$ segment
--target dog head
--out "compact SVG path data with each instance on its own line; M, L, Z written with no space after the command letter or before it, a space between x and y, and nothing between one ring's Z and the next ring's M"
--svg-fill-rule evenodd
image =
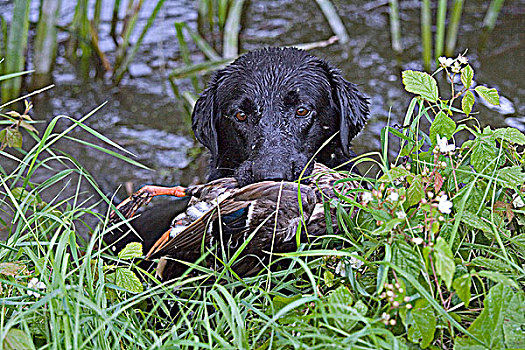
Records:
M247 53L214 74L208 87L197 101L192 115L193 129L198 140L211 151L210 179L233 175L242 185L270 179L296 180L310 159L330 137L339 132L340 136L333 139L317 157L320 162L329 163L329 159L321 159L339 154L350 157L350 142L364 126L369 114L367 98L358 91L355 85L345 80L339 71L325 61L293 48L268 48Z

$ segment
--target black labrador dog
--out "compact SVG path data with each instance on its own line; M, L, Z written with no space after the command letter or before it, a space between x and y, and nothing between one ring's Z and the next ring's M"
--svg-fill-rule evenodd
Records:
M362 129L369 115L368 100L354 85L343 78L340 71L325 61L296 48L266 48L247 53L214 74L208 87L196 102L192 117L195 137L211 151L209 180L234 176L242 186L263 180L297 180L309 159L317 153L316 160L330 167L346 162L352 157L350 142ZM181 206L157 207L133 221L132 225L139 234L145 251L149 250L153 244L169 227L174 216L184 209L182 202ZM119 239L115 249L122 249L127 243L138 240L135 235L112 234L105 237L106 244L112 243ZM337 132L340 133L320 150L321 146ZM309 176L313 163L304 174Z
M243 185L265 180L296 180L310 159L330 137L339 132L339 137L335 137L316 155L316 160L330 167L341 164L351 157L350 142L362 129L369 115L368 100L354 85L343 78L340 71L325 61L296 48L266 48L247 53L214 74L208 87L196 102L192 117L195 136L211 153L209 180L233 175ZM311 171L312 164L305 174Z

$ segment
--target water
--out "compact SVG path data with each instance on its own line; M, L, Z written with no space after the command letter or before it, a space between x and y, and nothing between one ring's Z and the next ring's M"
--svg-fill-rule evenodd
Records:
M129 181L134 188L146 183L172 184L187 184L204 179L206 160L199 145L194 141L188 116L174 96L166 80L170 70L181 65L175 34L174 21L185 21L195 30L197 26L197 10L195 1L167 0L130 69L131 73L117 88L101 79L83 80L77 73L75 64L62 57L67 33L59 34L60 49L54 76L55 88L35 98L34 119L49 121L55 115L64 114L79 118L106 101L106 105L86 123L136 155L135 159L153 170L144 170L97 151L75 143L61 143L63 147L92 173L106 193L112 193L120 185ZM403 55L397 58L391 50L387 1L334 1L352 40L344 46L338 44L312 50L311 53L328 60L341 69L347 79L360 85L360 89L370 97L372 116L366 128L354 142L356 153L379 151L379 133L389 119L391 124L401 123L411 97L403 89L400 76L403 69L420 69L419 1L401 1L401 8ZM490 36L483 51L479 49L482 37L480 27L489 1L466 1L456 52L468 51L471 64L475 68L477 82L495 87L510 100L516 112L511 116L506 116L476 104L481 123L495 127L513 126L525 131L525 89L523 67L525 63L525 0L506 1L494 31ZM240 36L242 52L265 46L277 46L325 40L332 35L329 25L314 1L247 1L244 10L243 28ZM111 58L116 48L108 35L112 4L103 10L100 46ZM75 7L65 1L61 25L66 25L71 19ZM142 28L155 4L145 1L138 27ZM3 0L0 4L1 13L11 13L12 4ZM71 136L94 141L85 131L77 130ZM36 22L39 10L34 4L31 17ZM186 80L179 83L182 90L191 86ZM193 53L195 60L203 60L196 49ZM67 122L58 126L64 128ZM125 197L121 191L118 196Z

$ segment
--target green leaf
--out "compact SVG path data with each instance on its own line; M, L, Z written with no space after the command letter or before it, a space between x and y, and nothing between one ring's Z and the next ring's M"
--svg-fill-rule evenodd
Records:
M486 258L481 256L478 256L471 260L470 263L471 266L476 266L481 267L492 270L507 271L512 271L512 267L503 260Z
M30 192L21 187L17 187L13 189L12 188L11 193L14 195L12 196L21 202L22 202L26 201L29 205L33 207L37 205L42 203L42 199L37 195L33 192Z
M472 92L471 91L467 91L463 97L461 103L463 112L468 116L471 112L475 101L475 98Z
M500 182L504 187L514 189L512 188L520 187L525 181L525 174L522 170L522 167L518 166L514 166L512 167L508 167L501 169L497 172L497 176L498 182Z
M140 281L133 271L129 269L125 268L117 268L115 272L115 284L120 287L128 290L133 293L140 293L143 291L143 287Z
M506 276L501 273L493 271L484 270L478 272L478 276L485 277L497 283L500 283L504 285L519 289L519 285L513 280Z
M5 129L7 133L6 134L6 140L8 147L20 148L22 147L23 139L21 132L19 130L8 128L9 129Z
M402 72L402 81L405 86L405 89L409 92L419 95L423 98L431 102L436 102L438 98L438 89L436 80L433 77L426 73L417 71L408 70Z
M35 349L35 347L31 336L19 329L11 328L6 334L2 344L3 345L3 349L8 350L33 349Z
M479 216L469 211L465 210L461 218L461 222L466 224L472 227L480 230L484 232L492 232L491 228L488 223L484 222Z
M446 241L442 237L438 237L436 243L434 247L434 260L437 274L440 275L449 290L451 286L455 268L455 265L452 252L450 247Z
M118 254L118 258L120 259L127 260L140 257L143 255L142 250L142 244L138 242L134 242L127 244Z
M360 318L360 315L365 315L367 311L367 307L361 302L352 307L354 301L351 293L346 286L340 286L329 294L326 301L328 305L329 313L331 315L335 325L343 329L350 330L356 325Z
M330 288L333 287L334 283L334 275L331 271L327 270L325 270L323 274L323 278L324 282L325 285Z
M449 140L453 135L456 128L456 123L441 110L436 116L430 128L429 135L433 145L437 145L437 135L440 135L440 137L445 137Z
M497 90L494 88L488 88L484 86L476 86L474 90L480 95L480 97L487 101L489 103L493 105L499 105L499 96Z
M436 320L436 316L432 307L427 301L426 299L418 299L415 304L407 320L407 324L408 330L407 335L409 340L414 343L419 344L423 349L429 346L433 340L437 324Z
M403 241L398 241L393 244L392 249L392 263L416 278L419 276L421 270L425 268L424 262L421 260L412 247Z
M499 128L495 130L493 134L496 139L501 139L511 143L514 143L520 145L525 145L525 135L517 129L513 128Z
M490 173L495 166L496 162L497 152L496 148L491 145L484 142L478 142L474 147L472 152L470 161L475 170L480 173L485 172Z
M458 296L464 303L466 308L467 307L468 307L471 297L471 275L467 273L455 279L452 285Z
M422 179L421 175L416 175L412 180L412 181L407 191L407 202L409 206L415 205L419 203L422 198L424 197L424 193L423 188Z
M381 176L378 180L380 182L388 182L396 180L405 176L409 175L410 173L411 172L406 169L401 167L394 167L390 169L389 168L388 172Z
M461 71L461 81L465 88L470 88L474 74L474 72L471 66L467 64Z
M283 308L289 304L297 300L301 299L302 296L303 295L299 294L291 297L280 296L282 295L277 295L272 299L273 301L273 305L276 310L279 310Z
M0 144L2 145L7 143L7 128L5 129L0 130Z
M456 337L454 349L458 350L477 349L521 349L525 348L525 339L522 328L525 321L525 298L523 292L519 290L515 292L509 287L499 283L490 290L484 301L484 309L468 329L471 334L484 342L484 347L475 341L467 337Z

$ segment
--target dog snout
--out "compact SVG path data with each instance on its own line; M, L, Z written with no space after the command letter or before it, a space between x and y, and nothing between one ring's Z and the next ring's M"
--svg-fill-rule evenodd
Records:
M252 163L252 172L254 181L275 180L296 181L300 175L307 163L308 158L300 156L300 153L279 153L279 149L277 147L275 151L264 156L256 158L258 159Z
M268 157L266 157L252 163L252 172L255 182L267 180L286 180L291 181L293 176L293 170L291 166L287 166L285 162L281 159Z

